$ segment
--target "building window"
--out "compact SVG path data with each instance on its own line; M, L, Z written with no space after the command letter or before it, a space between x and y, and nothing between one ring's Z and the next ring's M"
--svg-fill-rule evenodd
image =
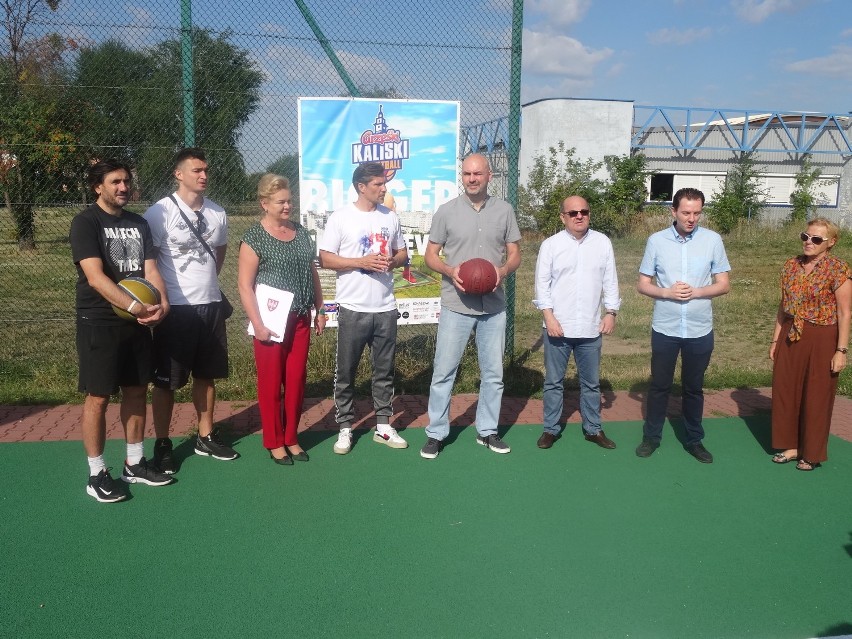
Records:
M650 201L658 201L671 202L673 195L674 174L657 173L651 176L650 187Z

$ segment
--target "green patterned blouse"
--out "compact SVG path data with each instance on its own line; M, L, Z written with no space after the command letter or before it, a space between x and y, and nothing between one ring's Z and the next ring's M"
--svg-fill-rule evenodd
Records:
M314 285L311 265L316 255L315 243L307 230L299 224L294 222L296 231L295 238L287 243L271 236L258 221L246 231L242 239L256 254L259 259L256 283L263 284L292 292L294 296L291 312L303 314L309 311L314 305Z

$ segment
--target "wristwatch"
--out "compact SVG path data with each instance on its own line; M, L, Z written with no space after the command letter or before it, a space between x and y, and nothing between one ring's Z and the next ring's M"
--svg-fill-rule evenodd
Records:
M614 317L618 316L617 315L617 311L611 310L607 310L606 313L607 315L611 315Z

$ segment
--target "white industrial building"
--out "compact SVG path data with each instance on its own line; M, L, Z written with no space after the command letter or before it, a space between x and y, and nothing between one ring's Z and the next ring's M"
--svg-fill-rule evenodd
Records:
M786 219L790 212L790 196L805 156L810 157L812 165L820 169L820 179L816 189L819 206L817 212L847 227L852 226L852 119L849 114L834 114L677 107L641 106L630 101L579 99L540 99L522 107L519 170L520 185L524 184L536 155L542 155L561 141L577 150L577 159L602 161L605 156L641 153L648 159L648 169L655 174L647 182L648 201L669 201L676 190L688 186L700 188L710 200L723 184L727 172L744 153L750 153L761 174L770 205L760 214L765 221L776 222ZM505 118L462 129L462 154L478 151L490 155L495 167L495 188L505 193L505 148L508 143L507 122Z

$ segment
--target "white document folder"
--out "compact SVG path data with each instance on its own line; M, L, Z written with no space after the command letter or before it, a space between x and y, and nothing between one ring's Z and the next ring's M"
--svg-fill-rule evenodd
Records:
M284 337L288 318L294 297L294 293L262 284L256 284L255 292L262 322L268 328L280 336L276 337L272 336L271 341L282 342ZM254 328L250 321L247 328L248 335L254 336Z

